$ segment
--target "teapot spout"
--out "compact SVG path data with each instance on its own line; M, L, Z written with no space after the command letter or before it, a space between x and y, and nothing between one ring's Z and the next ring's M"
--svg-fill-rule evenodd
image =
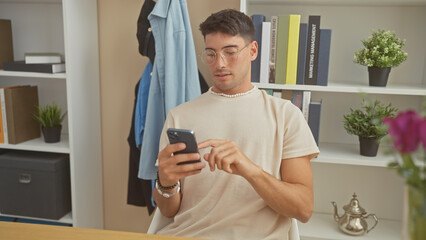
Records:
M339 217L338 212L337 205L333 200L331 203L334 207L334 219L336 222L340 222L339 221L341 217Z

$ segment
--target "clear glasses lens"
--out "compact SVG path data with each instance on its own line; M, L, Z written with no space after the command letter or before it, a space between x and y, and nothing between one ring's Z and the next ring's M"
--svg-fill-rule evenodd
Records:
M218 53L216 53L216 51L210 49L203 52L203 56L202 58L204 62L210 65L216 63L218 55L222 57L227 63L231 63L236 61L238 58L238 52L239 54L238 48L234 47L229 47L222 50Z

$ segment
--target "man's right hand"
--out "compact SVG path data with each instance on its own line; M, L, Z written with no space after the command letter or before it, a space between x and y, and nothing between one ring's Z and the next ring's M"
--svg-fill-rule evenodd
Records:
M161 185L166 186L172 186L180 180L188 176L194 175L200 173L201 169L205 168L206 164L203 162L197 162L195 163L178 165L178 163L194 160L200 159L200 153L177 154L173 154L186 148L186 145L183 143L177 143L175 144L169 144L163 149L159 152L158 157L158 168Z

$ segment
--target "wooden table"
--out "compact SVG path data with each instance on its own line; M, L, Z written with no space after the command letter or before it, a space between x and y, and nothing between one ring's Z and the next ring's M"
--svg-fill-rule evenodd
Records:
M116 231L95 229L91 229L70 227L34 224L11 222L0 222L0 239L3 240L184 240L189 238L176 237L155 235L147 234Z

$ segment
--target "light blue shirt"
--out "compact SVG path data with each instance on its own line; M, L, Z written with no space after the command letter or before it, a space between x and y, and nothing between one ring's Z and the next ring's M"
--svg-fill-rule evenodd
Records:
M141 77L139 85L137 98L135 112L135 120L134 125L136 147L139 148L142 143L143 139L143 133L145 125L146 120L147 106L151 79L151 75L153 67L149 60Z
M201 95L195 49L190 22L188 13L186 0L158 0L154 8L148 18L150 22L155 41L155 47L156 51L148 100L147 113L140 159L139 173L138 177L144 179L155 179L157 171L155 164L159 150L159 142L162 129L168 112L173 108L180 104L195 98Z

